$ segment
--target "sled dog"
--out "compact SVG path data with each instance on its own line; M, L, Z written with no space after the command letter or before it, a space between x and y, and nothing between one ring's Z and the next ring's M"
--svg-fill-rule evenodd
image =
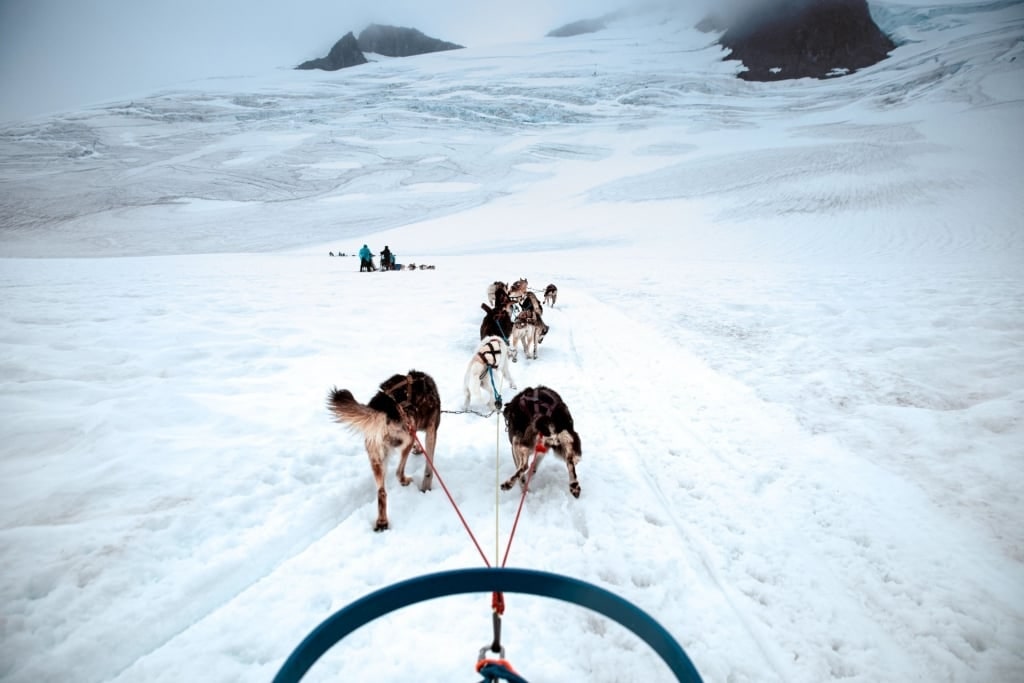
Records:
M553 284L548 284L544 292L544 303L549 306L554 307L557 299L557 287Z
M525 488L527 471L531 454L536 453L533 464L530 468L533 473L547 449L551 449L566 463L569 477L569 490L574 497L579 498L581 491L575 468L582 456L581 440L574 428L573 418L567 406L556 391L545 386L540 385L523 390L507 403L503 411L511 445L516 472L500 486L504 490L509 490L517 480Z
M520 312L514 323L510 343L514 359L518 353L517 347L522 349L527 359L537 359L538 345L542 343L549 329L537 311L532 309L528 309Z
M500 281L495 281L490 285L488 286L487 293L488 304L493 307L496 305L496 298L499 291L507 295L507 287L505 283Z
M468 364L464 379L464 410L468 410L473 399L480 395L487 396L486 405L491 413L496 409L495 393L499 393L498 385L500 381L497 376L498 372L514 391L517 387L508 370L510 353L508 345L501 337L492 335L483 339L480 345Z
M381 384L377 393L366 405L358 402L349 390L333 388L328 394L327 405L336 421L363 435L366 449L377 488L378 512L374 530L379 532L389 528L385 482L387 456L393 448L399 449L400 457L396 476L403 487L413 482L405 473L407 458L416 441L415 436L416 431L424 431L426 458L420 490L425 492L431 488L433 476L432 466L441 411L441 403L435 382L428 374L412 369L407 374L396 374Z

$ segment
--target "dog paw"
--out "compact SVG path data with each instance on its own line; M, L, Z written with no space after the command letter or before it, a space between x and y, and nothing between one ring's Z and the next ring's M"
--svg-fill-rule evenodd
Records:
M581 486L577 483L571 483L569 488L571 493L575 498L579 498L581 493Z
M377 520L377 521L374 527L374 532L379 532L384 531L389 529L389 524L388 520L384 519L385 520Z
M410 477L401 477L399 481L402 486L408 486L414 480Z
M506 491L511 489L513 485L513 482L509 481L505 482L501 484L501 489Z

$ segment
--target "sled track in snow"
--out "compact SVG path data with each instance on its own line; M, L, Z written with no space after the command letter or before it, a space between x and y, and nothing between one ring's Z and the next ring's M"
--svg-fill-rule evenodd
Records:
M618 459L619 464L627 467L643 481L683 547L689 548L699 555L704 575L715 587L779 679L786 680L784 669L753 624L753 619L733 599L711 561L709 549L687 526L677 508L663 490L656 472L683 466L678 434L670 434L661 426L679 417L676 407L694 403L686 394L687 380L685 367L677 361L678 349L674 341L636 329L635 324L613 308L578 292L574 292L573 307L560 310L559 318L564 321L573 363L592 403L603 408L601 412L612 417L616 431L628 442L635 442L641 434L639 446L653 466L642 466L634 456ZM718 451L692 429L681 427L687 441L685 448L714 458L738 475L741 465ZM647 387L656 387L659 394L668 389L671 397L670 406L657 405L631 406L622 404L615 389L624 385L633 387L621 393L625 396L643 396L648 394ZM608 336L607 329L629 330L628 337ZM646 515L648 522L662 526L654 513ZM624 373L623 362L629 362ZM608 407L621 405L621 409Z
M730 664L729 672L755 680L819 680L861 674L872 677L910 648L923 649L917 640L902 637L908 627L894 606L905 603L904 588L886 582L902 568L891 550L916 541L898 531L874 531L914 513L900 507L913 498L913 490L886 472L867 466L827 435L812 435L801 427L790 406L764 401L751 387L714 371L665 335L666 325L640 323L595 297L573 292L572 304L550 319L552 341L562 329L567 339L564 365L572 366L572 396L580 405L578 423L597 415L581 432L585 445L597 435L604 452L584 456L580 476L586 492L589 471L603 461L611 463L613 477L629 477L648 495L633 493L627 508L622 499L598 503L609 506L609 514L630 513L670 529L686 551L671 556L686 563L694 582L723 599L721 606L700 603L711 622L703 627L717 640L749 637L766 662L744 671L749 662ZM835 626L831 645L806 639L807 630L820 622L822 607L816 600L828 595L826 616ZM772 626L780 609L788 609L792 632L778 632ZM915 588L910 599L926 604L933 596ZM685 609L686 594L678 590L669 597ZM736 616L734 626L719 619L723 613ZM846 623L860 623L856 634L843 629ZM785 555L772 554L780 543L790 549ZM865 584L878 587L877 595L860 589ZM876 527L857 520L866 514ZM932 552L922 543L916 552Z
M296 529L316 528L317 532L290 544L287 536L265 546L259 556L246 564L247 570L238 575L226 577L220 590L211 589L219 594L215 599L195 601L203 606L203 613L192 615L172 626L171 630L161 635L157 642L138 654L131 660L113 670L110 679L117 679L146 658L158 652L208 618L216 614L265 578L275 573L278 569L320 542L344 520L357 513L359 509L366 506L369 499L354 493L364 483L358 480L351 480L344 487L335 491L336 482L325 483L324 487L332 492L327 496L308 495L308 500L317 501L306 513L295 517L292 521Z

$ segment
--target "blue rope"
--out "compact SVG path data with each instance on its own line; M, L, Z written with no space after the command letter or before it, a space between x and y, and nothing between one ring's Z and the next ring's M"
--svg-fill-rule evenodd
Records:
M500 336L511 349L511 343L504 333L501 327L500 323L498 323L497 326ZM513 323L514 326L514 320Z
M479 683L493 683L499 679L508 681L511 683L527 683L529 682L503 665L493 662L489 662L479 669L479 673L485 677Z
M495 384L494 378L493 367L489 365L488 368L488 372L494 396L496 408L500 410L502 406L502 402L500 394Z
M363 625L403 607L441 597L460 594L501 592L522 593L558 599L588 608L618 622L646 642L664 661L680 683L703 683L700 675L680 645L664 627L637 606L600 587L562 575L534 570L491 567L445 571L409 579L380 589L348 605L324 620L296 647L273 679L273 683L297 683L321 656L336 643Z

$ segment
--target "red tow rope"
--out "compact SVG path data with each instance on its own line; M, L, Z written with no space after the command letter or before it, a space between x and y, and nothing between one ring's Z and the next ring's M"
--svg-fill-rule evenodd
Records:
M524 504L530 481L535 470L538 456L547 452L548 448L539 434L534 449L534 456L528 467L522 493L501 565L503 569L506 564ZM424 454L432 470L485 564L489 569L491 565L440 474L434 465L432 457L421 444L414 428L410 428L410 432L415 443ZM505 610L504 594L496 590L492 595L492 622L494 637L489 649L504 656L504 649L501 643L501 618ZM491 671L496 666L499 670L508 669L504 676L508 681L522 680L508 662L502 658L497 660L484 658L484 653L488 649L486 645L480 652L477 667L479 673L485 666Z
M543 441L542 437L538 435L537 441L535 446L533 459L528 468L527 475L518 507L504 556L500 567L505 567L521 513L524 504L530 481L535 470L538 456L546 452L548 448Z

